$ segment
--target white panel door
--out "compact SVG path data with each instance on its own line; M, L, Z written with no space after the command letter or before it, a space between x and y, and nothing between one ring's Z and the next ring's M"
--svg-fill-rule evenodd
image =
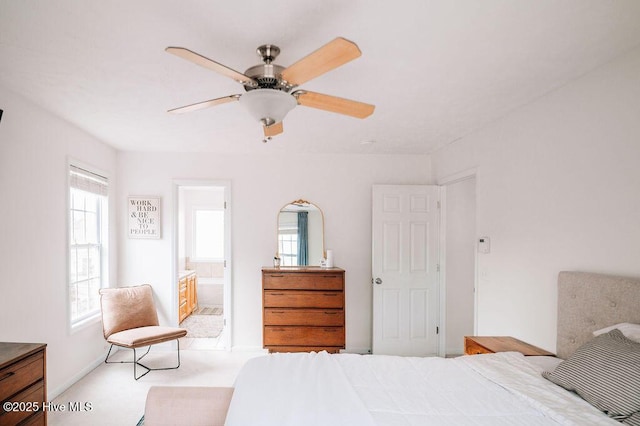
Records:
M418 185L373 185L372 229L373 303L373 340L372 350L374 354L406 355L417 356L437 355L438 349L437 329L439 314L439 231L440 215L439 208L440 188L436 186Z

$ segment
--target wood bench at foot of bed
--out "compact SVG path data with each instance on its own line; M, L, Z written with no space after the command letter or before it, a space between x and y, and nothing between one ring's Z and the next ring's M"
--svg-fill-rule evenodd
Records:
M145 408L144 426L153 426L183 425L198 426L224 426L226 416L233 393L233 387L195 387L173 386L153 386L148 391Z

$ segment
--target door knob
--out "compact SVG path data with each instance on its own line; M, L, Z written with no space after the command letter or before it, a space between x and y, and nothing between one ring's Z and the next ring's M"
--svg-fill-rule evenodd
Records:
M382 280L380 278L376 278L375 280L375 284L382 284Z

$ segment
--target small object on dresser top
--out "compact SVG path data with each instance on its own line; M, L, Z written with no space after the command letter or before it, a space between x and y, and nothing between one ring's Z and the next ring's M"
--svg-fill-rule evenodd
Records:
M333 250L327 249L326 252L326 261L325 266L329 268L335 267L334 266L334 259Z
M471 355L513 351L521 353L526 356L555 356L555 354L527 343L515 338L508 336L465 336L465 342L464 347L466 355Z

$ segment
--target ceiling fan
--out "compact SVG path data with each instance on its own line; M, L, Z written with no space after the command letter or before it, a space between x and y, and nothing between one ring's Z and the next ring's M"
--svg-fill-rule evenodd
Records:
M192 104L169 110L170 113L184 113L236 101L244 105L252 116L262 123L266 141L283 132L282 121L288 112L297 105L301 105L364 119L373 113L375 106L360 102L305 90L292 90L302 84L359 57L361 52L356 44L343 38L338 37L287 68L272 63L281 51L277 46L269 44L259 46L256 51L264 63L248 68L243 74L183 47L166 47L167 52L231 78L242 84L245 90L245 94L235 94Z

